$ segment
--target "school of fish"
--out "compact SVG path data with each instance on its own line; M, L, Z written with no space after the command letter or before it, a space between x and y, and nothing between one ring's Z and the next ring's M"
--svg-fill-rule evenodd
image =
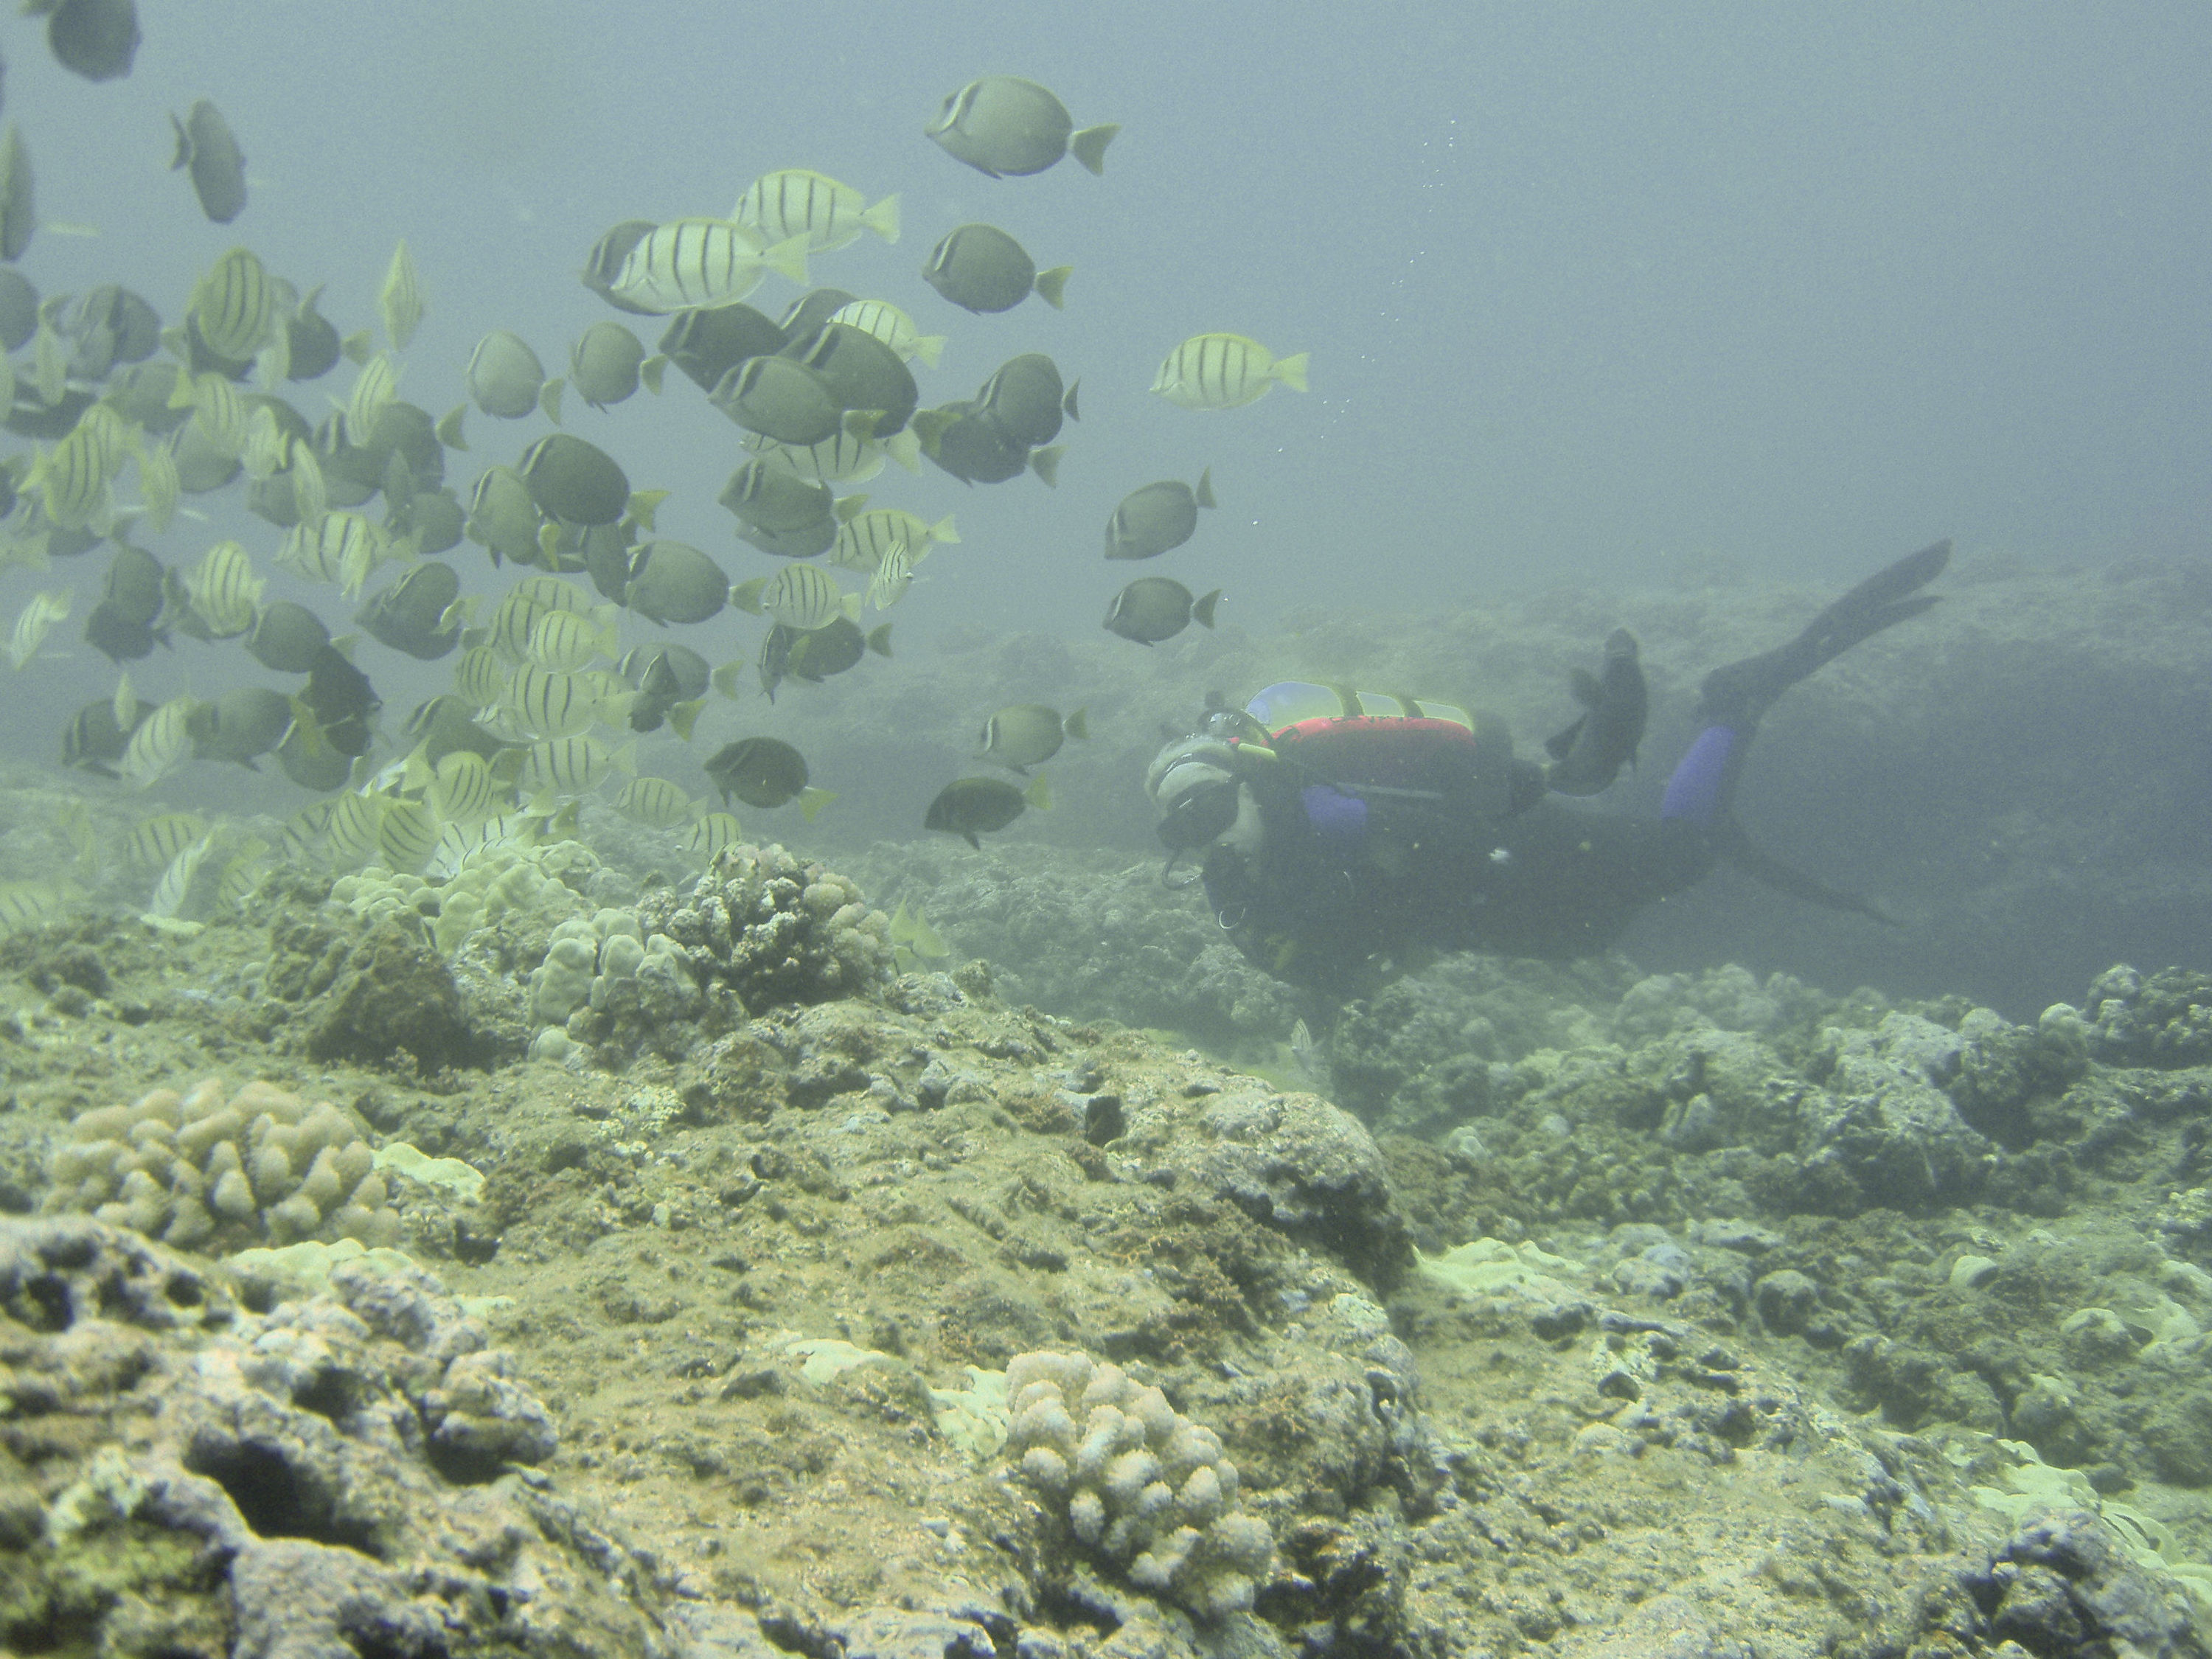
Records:
M376 295L376 324L343 335L303 288L240 243L208 264L173 318L123 285L44 298L15 267L39 232L31 144L11 122L0 138L0 390L8 431L28 443L0 463L0 568L104 556L107 568L82 636L118 665L114 692L78 709L60 737L63 761L142 791L189 763L270 764L310 796L273 847L173 812L142 823L126 857L158 878L149 915L177 916L197 881L242 897L277 857L438 871L497 841L564 831L580 798L619 778L613 809L713 856L742 833L728 805L815 813L833 800L791 745L760 733L727 742L686 780L637 774L637 737L665 729L686 742L709 696L745 694L748 665L767 698L891 654L890 624L862 619L893 609L957 529L850 491L891 463L913 473L926 461L970 485L1055 477L1080 387L1042 351L1008 358L969 396L925 407L914 368L933 369L945 343L893 299L811 286L811 264L866 235L899 240L900 203L802 168L755 178L726 216L625 221L589 247L580 281L618 313L581 325L556 373L520 332L493 327L457 369L461 397L441 416L404 395L440 372L404 358L432 294L408 241L398 240ZM749 455L717 497L770 569L734 580L720 557L653 533L664 490L638 488L613 453L561 428L564 395L607 410L639 394L693 397L737 426ZM1115 125L1077 126L1057 95L1030 80L986 75L949 95L923 133L949 156L996 179L1033 176L1069 155L1098 175ZM1051 798L1038 766L1088 729L1084 714L1022 703L983 717L976 760L1009 772L956 778L924 810L924 826L978 841ZM1072 266L1044 268L999 226L968 222L944 233L918 274L947 304L976 314L1067 303ZM1150 390L1182 409L1227 410L1307 380L1305 354L1280 358L1244 335L1210 332L1173 346ZM1105 526L1105 559L1155 559L1188 543L1216 498L1210 473L1133 489ZM174 156L207 221L229 225L249 206L245 153L222 112L205 98L172 119ZM278 681L149 703L135 695L128 669L182 635L230 647ZM89 81L126 76L140 39L134 0L75 0L49 31L56 60ZM1222 593L1147 574L1113 595L1104 627L1146 647L1212 620ZM229 538L169 558L143 544L201 518L190 499L233 489L270 531L259 546ZM396 720L375 691L376 650L453 665L451 688ZM8 624L10 670L24 672L72 613L69 591L42 588ZM756 647L719 665L665 635L735 611L769 622ZM495 598L467 592L452 556L467 541L513 585ZM0 932L45 918L53 896L14 883L0 898ZM271 597L258 564L333 590L320 605ZM805 290L775 316L746 302L771 276ZM547 425L503 453L491 434L523 421ZM344 365L351 383L328 396L295 392Z

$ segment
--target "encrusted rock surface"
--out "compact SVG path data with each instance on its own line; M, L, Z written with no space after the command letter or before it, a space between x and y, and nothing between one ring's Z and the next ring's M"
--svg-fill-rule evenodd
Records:
M15 1501L0 1578L0 1639L19 1651L95 1647L103 1653L362 1654L449 1652L459 1647L522 1654L663 1652L650 1571L535 1477L510 1471L552 1456L558 1437L542 1404L506 1375L509 1360L431 1279L340 1267L327 1293L258 1316L240 1310L203 1273L134 1235L90 1220L0 1221L0 1453Z
M1957 997L1904 1005L1729 969L1695 975L1457 961L1411 976L1320 1032L1300 1071L1279 1045L1291 1004L1243 1025L1216 1001L1200 1012L1231 1053L1007 1005L1029 963L886 978L878 909L786 854L657 886L561 852L580 888L538 866L449 896L363 876L364 921L323 909L286 951L242 922L150 949L124 931L10 943L0 971L0 1212L37 1206L70 1120L179 1079L269 1078L357 1127L480 1168L480 1194L407 1194L401 1240L446 1289L389 1255L338 1263L321 1283L163 1249L85 1220L28 1222L0 1335L0 1644L104 1643L111 1653L580 1651L998 1659L1395 1659L1698 1652L1873 1656L2201 1651L2193 1595L2211 1606L2212 1067L2181 1064L2197 992L2171 975L2106 976L2083 1003L2021 1023ZM1003 1451L1018 1356L1084 1351L1139 1398L1217 1434L1243 1512L1274 1542L1200 1584L1170 1530L1127 1552L1091 1547ZM472 1030L493 985L514 992L501 1030L563 1034L570 1058L429 1071L403 1054L313 1065L272 990L386 923L435 945L448 921ZM565 1018L541 1025L530 980L562 936Z

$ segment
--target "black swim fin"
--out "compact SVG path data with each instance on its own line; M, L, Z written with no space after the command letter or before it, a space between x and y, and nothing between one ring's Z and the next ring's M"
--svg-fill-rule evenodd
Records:
M1762 883L1796 897L1838 911L1863 915L1885 926L1900 927L1903 924L1876 900L1829 885L1779 860L1756 847L1731 816L1716 826L1715 846L1721 857Z
M1824 609L1796 638L1781 647L1712 671L1700 685L1700 722L1748 730L1780 694L1856 644L1891 626L1930 609L1941 596L1917 594L1916 591L1942 572L1953 550L1948 538L1898 561L1863 582Z

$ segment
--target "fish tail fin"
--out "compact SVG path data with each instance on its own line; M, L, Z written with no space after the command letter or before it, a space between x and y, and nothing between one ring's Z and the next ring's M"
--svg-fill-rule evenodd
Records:
M1224 598L1223 590L1214 589L1194 602L1192 613L1194 619L1209 629L1214 627L1215 609Z
M1080 739L1087 740L1090 735L1087 727L1086 710L1079 708L1062 720L1062 729L1066 734Z
M173 112L171 118L175 137L175 151L169 170L175 171L185 167L191 159L192 147L190 138L183 124Z
M765 266L804 288L809 282L806 260L811 238L807 233L802 232L768 247L759 257Z
M822 809L836 799L836 792L812 787L801 790L799 801L804 821L811 823Z
M1273 376L1299 392L1309 391L1307 371L1310 361L1310 353L1302 352L1279 361L1273 367Z
M947 337L942 335L918 336L914 342L914 353L927 367L934 368L938 366Z
M1023 798L1030 805L1040 810L1050 810L1053 805L1053 797L1046 775L1040 772L1022 793Z
M640 364L639 374L640 381L648 392L657 396L662 392L665 373L670 361L665 354L657 353L644 359Z
M865 210L860 216L860 223L880 236L889 244L898 242L901 232L899 195L895 193L886 197Z
M561 425L561 409L562 395L566 384L565 378L556 376L544 381L540 389L538 401L541 410L556 426Z
M1064 265L1039 272L1034 281L1035 291L1055 309L1064 309L1064 289L1073 272L1073 266Z
M1103 156L1107 147L1121 130L1120 125L1109 123L1079 130L1072 134L1068 142L1068 149L1084 167L1096 176L1103 176Z
M1048 487L1056 487L1058 465L1066 452L1066 445L1054 445L1048 447L1037 449L1031 453L1029 463L1030 469Z
M929 542L957 544L962 540L955 526L954 515L949 514L937 524L930 527L928 537Z
M1200 507L1213 508L1218 506L1211 484L1210 465L1201 473L1201 477L1194 491L1194 498Z

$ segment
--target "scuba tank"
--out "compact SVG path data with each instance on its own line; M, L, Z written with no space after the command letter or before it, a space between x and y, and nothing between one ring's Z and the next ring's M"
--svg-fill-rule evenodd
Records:
M1504 818L1515 811L1515 764L1510 732L1502 717L1442 702L1310 683L1286 682L1265 688L1239 714L1216 714L1214 721L1237 729L1224 732L1242 757L1264 765L1260 757L1293 763L1301 772L1349 794L1364 798L1438 800L1449 795L1480 816Z

